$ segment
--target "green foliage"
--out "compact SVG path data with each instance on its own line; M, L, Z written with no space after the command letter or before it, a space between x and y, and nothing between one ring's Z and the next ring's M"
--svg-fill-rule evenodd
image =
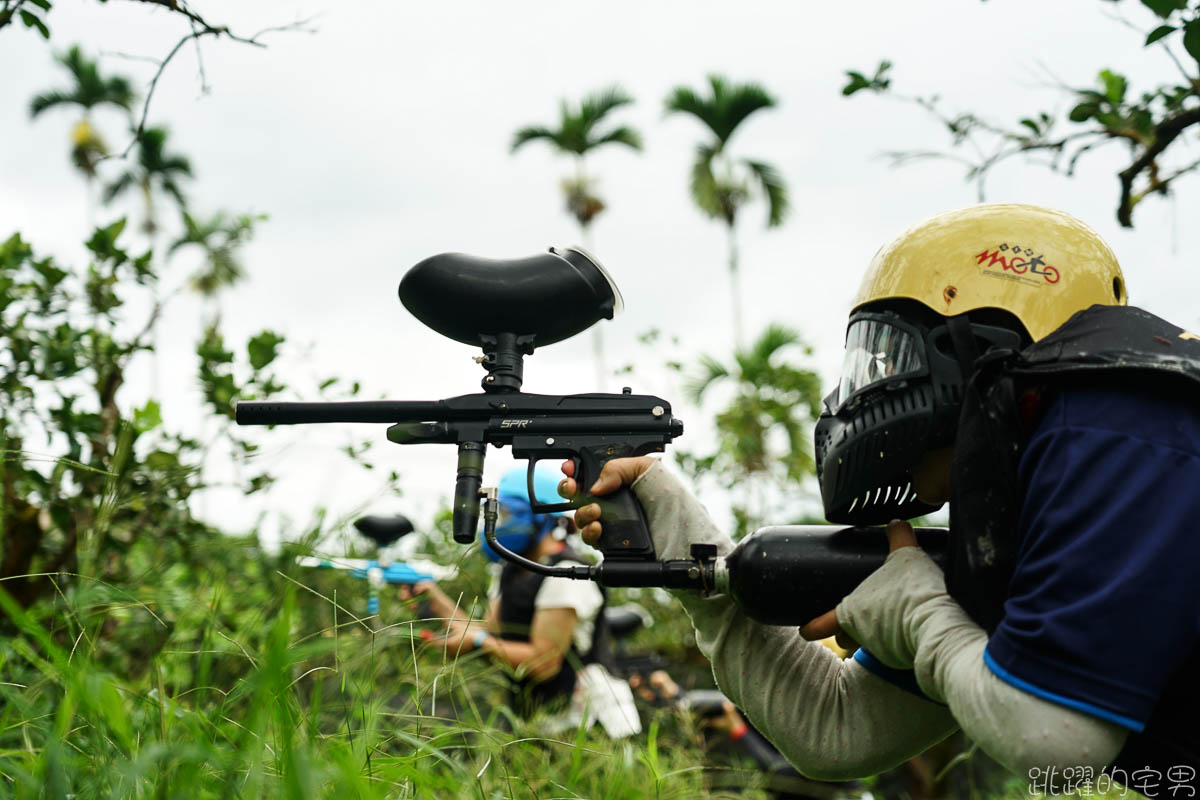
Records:
M775 99L760 85L753 83L738 84L718 75L709 75L709 93L706 97L687 86L676 87L667 97L665 104L667 113L685 113L697 119L707 127L713 138L698 146L691 174L691 194L698 207L708 216L724 221L732 229L742 206L759 192L767 202L769 227L780 226L788 210L788 197L785 184L777 171L767 163L747 158L733 160L727 153L729 141L745 120L757 111L775 106Z
M611 86L585 97L577 107L573 107L565 100L561 101L558 127L528 126L519 129L513 136L511 150L516 151L529 142L541 140L547 141L560 151L578 156L583 156L605 144L620 144L639 151L643 145L640 134L633 128L623 125L603 131L599 129L605 118L614 110L633 103L633 98L619 86Z
M792 359L794 350L810 354L795 330L770 324L750 347L736 352L728 365L710 356L702 356L698 371L686 383L685 392L693 402L701 405L718 386L732 384L733 396L716 415L717 452L701 457L681 451L676 457L684 469L697 477L713 473L726 488L739 490L742 498L733 508L740 534L756 528L767 516L765 493L768 487L790 493L800 491L803 479L815 472L808 432L820 412L820 378L814 371L796 366Z
M1142 4L1161 17L1165 19L1170 17L1174 12L1182 10L1187 7L1187 0L1141 0Z
M210 533L195 538L190 558L121 587L86 580L64 585L53 601L27 610L0 593L0 620L7 620L9 634L0 640L0 769L6 793L17 798L50 796L259 797L591 797L635 800L652 791L660 798L707 797L700 736L691 719L664 710L647 718L649 732L632 741L610 741L599 731L573 728L548 736L544 721L515 719L503 704L507 678L486 658L422 644L418 633L432 624L415 618L396 600L384 598L383 619L362 618L363 583L338 572L299 569L292 550L270 557L251 542ZM141 571L154 565L158 557L143 539L127 553Z
M842 91L843 96L850 96L860 91L865 90L880 92L885 91L890 87L890 79L888 75L892 66L891 61L883 60L878 65L873 76L868 78L862 73L851 70L846 72L848 80Z
M119 398L131 361L146 350L152 316L140 330L125 324L127 296L155 278L148 253L132 254L124 243L125 220L96 229L86 245L93 258L84 271L61 267L53 258L40 256L16 233L0 246L0 346L8 355L0 364L0 435L6 457L0 467L4 535L0 572L11 595L26 606L51 589L50 576L60 571L79 572L108 581L122 581L131 574L125 554L132 543L149 536L162 555L184 556L189 539L206 529L191 516L186 500L204 484L199 469L202 453L199 443L166 429L163 407L152 397L131 408ZM259 364L243 382L232 378L232 354L227 356L215 327L210 329L200 345L202 391L217 412L228 414L234 398L268 396L282 388L264 371L281 339L267 332L253 340Z
M530 142L545 141L560 153L574 156L578 162L575 176L561 182L567 210L585 231L606 205L596 192L595 181L585 174L583 163L588 154L605 145L618 144L636 150L642 150L642 138L637 130L625 124L603 130L604 120L614 111L634 101L621 87L614 85L587 96L574 108L565 100L561 100L558 126L554 128L543 126L525 126L516 131L511 142L511 150L515 152Z
M27 28L35 29L45 39L50 39L50 31L45 22L45 16L52 8L52 0L1 0L0 5L0 29L8 25L15 19L20 19L23 25ZM22 7L27 1L30 6L36 7L41 13L35 11L28 7Z
M102 195L104 203L109 203L135 187L141 191L145 207L144 230L151 235L158 230L158 222L153 196L158 192L166 193L175 200L182 212L187 204L180 180L193 177L190 161L186 157L167 150L167 129L160 127L151 127L136 133L136 162L104 187Z
M1142 5L1155 14L1154 25L1143 34L1144 45L1164 49L1178 77L1165 78L1150 88L1134 93L1126 76L1106 67L1098 70L1097 87L1062 87L1073 102L1063 121L1071 126L1065 133L1056 128L1056 115L1044 112L1020 118L1017 127L996 123L970 112L948 115L941 111L938 97L911 97L892 92L888 61L881 61L873 79L852 70L842 94L849 96L866 89L918 105L939 120L950 133L953 153L922 150L889 153L896 164L931 158L946 158L966 164L966 179L977 184L982 201L986 177L994 167L1012 157L1048 154L1050 169L1072 176L1083 157L1103 146L1119 142L1129 150L1128 165L1118 172L1119 190L1116 215L1122 226L1133 227L1132 211L1147 195L1168 195L1175 180L1200 169L1200 161L1189 158L1177 142L1187 130L1200 123L1200 77L1195 76L1200 62L1200 0L1142 0ZM1180 44L1190 60L1190 67L1171 50L1174 44Z
M63 105L80 106L84 112L83 117L78 121L72 134L72 161L89 181L95 178L98 163L109 154L107 144L92 125L89 116L90 111L99 106L110 105L128 111L136 99L130 80L122 76L107 77L102 75L97 62L86 57L77 45L55 58L71 75L74 84L69 88L52 90L35 96L30 102L30 115L35 117L52 108ZM34 18L31 12L21 11ZM48 36L43 24L42 32Z
M43 38L48 40L50 37L50 31L41 18L33 12L24 9L20 9L19 13L21 20L27 28L36 28Z
M74 83L70 88L54 90L36 95L29 103L30 114L35 117L49 109L61 105L76 105L87 111L102 105L112 105L129 111L136 99L130 80L122 76L105 77L101 73L97 61L87 58L77 44L65 52L56 56L56 60L70 73Z
M204 254L204 267L191 276L190 283L194 291L210 298L223 288L235 285L244 275L245 269L238 255L240 248L249 241L253 234L255 224L267 220L265 215L239 215L231 218L224 211L218 211L206 220L198 220L185 210L181 215L184 229L183 233L171 243L167 251L168 257L187 246L198 246Z

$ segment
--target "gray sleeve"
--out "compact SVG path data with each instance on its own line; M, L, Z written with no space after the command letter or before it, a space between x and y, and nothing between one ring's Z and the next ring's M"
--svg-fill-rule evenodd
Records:
M712 662L717 684L796 768L812 778L843 779L873 775L901 763L958 729L946 708L883 681L852 660L843 661L819 643L805 641L794 628L761 625L748 618L726 597L705 598L695 591L675 592L694 624L699 647ZM659 558L687 558L689 545L695 542L715 543L722 555L733 549L732 539L717 529L701 505L660 462L641 476L632 487L645 510Z
M1114 724L1036 697L1001 680L986 666L983 656L988 636L946 592L944 576L935 563L919 548L905 547L890 554L886 563L837 606L839 623L877 659L893 668L913 668L919 686L931 698L946 703L966 734L994 759L1023 776L1033 769L1093 766L1097 771L1112 762L1125 742L1128 731Z

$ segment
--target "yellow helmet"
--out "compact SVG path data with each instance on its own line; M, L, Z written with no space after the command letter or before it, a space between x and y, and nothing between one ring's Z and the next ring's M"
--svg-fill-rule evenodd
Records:
M1124 305L1127 301L1123 275L1114 253L1093 229L1064 212L1023 204L982 204L940 214L911 227L875 254L854 301L854 309L883 299L905 298L917 301L945 317L983 308L1003 309L1018 317L1033 341L1043 338L1076 312L1095 304Z
M1028 205L990 203L941 214L910 228L874 255L851 311L841 380L828 397L814 433L818 476L827 520L861 525L927 514L937 508L918 497L912 471L923 453L955 442L964 387L983 353L1014 353L1051 333L1076 312L1096 304L1125 305L1125 282L1114 254L1094 231L1068 214Z

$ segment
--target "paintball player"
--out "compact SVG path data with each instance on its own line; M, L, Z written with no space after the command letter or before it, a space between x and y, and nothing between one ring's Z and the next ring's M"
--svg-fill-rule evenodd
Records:
M465 619L464 611L431 582L416 585L413 592L426 594L434 614L448 620L447 642L453 650L479 649L516 672L512 687L511 707L526 717L536 708L570 699L575 687L577 665L589 663L604 644L603 611L605 600L602 588L591 582L540 576L506 561L489 591L489 607L483 624ZM582 563L558 533L562 514L531 514L525 468L517 468L504 475L498 486L500 513L496 531L499 544L526 557L550 565L577 565ZM554 474L536 472L535 491L541 502L558 502ZM483 541L482 552L495 564L501 557Z
M837 523L887 524L890 554L884 566L829 612L799 630L753 623L729 598L677 591L722 689L803 774L828 780L868 776L895 766L960 728L996 760L1024 776L1047 776L1052 790L1068 775L1108 776L1138 789L1156 774L1160 790L1173 780L1195 792L1200 780L1200 587L1195 578L1200 553L1200 338L1127 303L1124 279L1114 254L1092 229L1064 213L1031 206L994 203L945 213L912 227L875 254L850 313L843 373L815 429L816 456L826 517ZM590 490L599 496L629 484L644 507L660 559L686 558L691 542L714 542L724 554L733 544L671 473L651 458L612 460ZM951 552L945 575L918 546L907 520L936 509L950 500ZM845 662L812 640L833 633L848 635L863 648ZM594 542L604 521L593 504L575 514L585 540ZM559 493L570 497L577 491L570 462Z

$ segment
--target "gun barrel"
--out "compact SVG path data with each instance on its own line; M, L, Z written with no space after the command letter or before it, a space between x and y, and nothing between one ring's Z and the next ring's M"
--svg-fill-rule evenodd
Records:
M352 401L348 402L239 402L236 406L236 422L241 425L268 425L324 423L391 423L428 420L445 416L447 410L443 401Z

